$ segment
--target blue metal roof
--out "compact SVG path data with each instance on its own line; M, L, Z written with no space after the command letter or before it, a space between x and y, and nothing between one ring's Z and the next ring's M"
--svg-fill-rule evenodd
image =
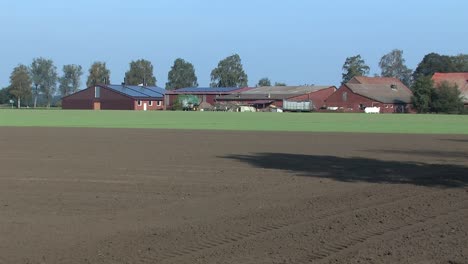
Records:
M131 97L142 98L148 97L155 98L159 98L164 97L165 93L165 89L159 88L161 87L151 86L143 86L123 85L106 85L106 87Z
M212 93L228 93L242 88L236 87L191 87L189 88L183 88L175 90L172 92L191 93L207 93L205 92Z

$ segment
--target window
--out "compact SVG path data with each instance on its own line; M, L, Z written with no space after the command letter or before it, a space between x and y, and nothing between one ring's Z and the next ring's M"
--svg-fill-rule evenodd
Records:
M149 105L148 103L149 106L153 106L153 101L149 101Z
M345 103L347 101L348 97L348 93L346 92L345 91L342 95L342 99Z
M157 101L157 106L161 106L162 105L162 101Z
M138 106L141 106L142 105L142 101L140 100L137 101Z
M100 87L99 86L95 86L95 98L100 98Z

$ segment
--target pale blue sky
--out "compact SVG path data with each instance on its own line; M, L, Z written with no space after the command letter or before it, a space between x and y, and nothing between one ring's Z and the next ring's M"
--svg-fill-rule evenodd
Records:
M301 0L278 1L258 0L223 1L219 0L135 0L131 1L115 0L88 0L74 1L52 0L0 0L0 34L1 38L0 59L0 87L7 87L12 69L20 63L29 65L34 57L40 56L53 59L60 73L63 64L81 64L85 70L84 81L88 70L93 61L106 61L111 72L111 83L121 83L130 61L143 58L153 62L158 85L164 87L167 80L167 73L176 57L180 57L193 63L201 86L208 86L210 82L210 73L220 60L235 53L240 55L249 78L249 85L253 86L263 77L289 84L327 84L338 85L341 80L341 68L346 57L361 54L371 69L371 74L380 72L378 62L382 55L396 48L403 50L409 67L414 68L428 52L436 52L449 55L468 53L468 0L425 1L397 0L329 0L325 1Z

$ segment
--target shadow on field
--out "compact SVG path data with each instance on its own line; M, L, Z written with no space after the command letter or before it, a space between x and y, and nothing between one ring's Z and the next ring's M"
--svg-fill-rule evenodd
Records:
M323 178L327 178L345 182L362 182L379 183L402 184L411 184L423 186L444 187L463 187L467 186L468 180L468 167L453 165L446 165L419 163L411 162L383 161L372 159L356 157L348 158L344 158L333 156L325 156L273 153L259 153L252 155L234 155L224 156L223 158L231 159L241 161L259 168L274 169L294 172L299 176Z
M443 141L448 141L462 143L468 143L468 139L440 139Z
M409 155L420 156L446 158L456 158L467 159L468 161L468 152L458 151L449 151L427 150L366 150L366 152L368 152L380 154L384 153L387 154Z

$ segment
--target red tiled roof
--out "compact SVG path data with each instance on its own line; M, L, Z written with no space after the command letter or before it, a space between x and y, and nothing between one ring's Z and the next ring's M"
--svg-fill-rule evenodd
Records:
M461 95L465 98L462 100L466 103L468 103L468 72L465 72L461 73L435 73L432 78L436 86L440 85L441 83L445 81L451 84L456 84L461 93Z

